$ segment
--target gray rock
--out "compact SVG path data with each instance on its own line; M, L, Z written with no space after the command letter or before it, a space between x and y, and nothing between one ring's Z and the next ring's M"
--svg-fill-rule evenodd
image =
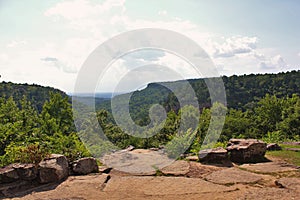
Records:
M68 162L65 156L57 154L52 154L50 157L44 160L39 163L39 179L40 183L60 182L61 181L68 177L69 171Z
M205 163L224 163L229 161L229 158L227 152L228 151L221 147L217 147L219 148L207 149L199 151L198 156L200 162Z
M10 165L0 169L0 183L9 183L19 180L19 176L16 169L13 168L12 165Z
M99 168L97 164L96 159L94 158L88 157L90 158L83 158L78 160L73 163L72 168L73 172L76 174L84 175L95 172L95 173L99 172Z
M267 145L267 150L270 151L275 151L282 150L282 148L276 143L271 143Z
M13 167L17 172L20 178L20 179L25 180L33 180L37 178L38 172L37 167L33 164L14 164Z
M230 139L227 146L226 150L230 153L230 157L231 161L239 163L247 163L263 161L267 146L265 142L255 139Z

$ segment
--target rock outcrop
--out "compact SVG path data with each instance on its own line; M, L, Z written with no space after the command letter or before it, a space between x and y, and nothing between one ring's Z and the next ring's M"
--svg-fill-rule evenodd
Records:
M76 174L82 175L86 175L90 173L95 173L99 172L99 170L96 159L94 158L88 157L90 158L83 158L76 161L72 164L72 171Z
M267 145L267 150L270 151L275 151L282 150L282 148L276 143L271 143Z
M230 157L231 161L239 163L245 163L258 162L264 160L264 156L267 148L267 144L262 141L255 139L230 139L227 146L226 150L230 153Z
M65 156L57 154L52 154L50 157L39 163L39 179L40 183L44 183L57 182L61 181L68 177L69 173L69 169L68 162Z
M228 151L221 147L217 148L209 149L207 149L199 151L198 158L200 162L205 163L224 163L229 162L229 158L227 152Z
M19 179L19 176L16 169L13 168L13 165L10 165L0 169L0 183L10 183L15 181Z
M20 179L24 180L28 180L29 181L33 180L37 178L38 172L37 166L36 166L33 164L14 164L13 167L17 172Z

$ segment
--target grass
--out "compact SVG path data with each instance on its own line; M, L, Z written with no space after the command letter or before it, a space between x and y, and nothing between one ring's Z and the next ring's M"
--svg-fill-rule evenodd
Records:
M280 144L280 146L284 149L280 151L269 151L265 154L272 156L273 157L277 157L286 161L297 166L300 166L300 152L296 152L292 151L284 150L286 148L300 148L300 146L298 145L288 145Z

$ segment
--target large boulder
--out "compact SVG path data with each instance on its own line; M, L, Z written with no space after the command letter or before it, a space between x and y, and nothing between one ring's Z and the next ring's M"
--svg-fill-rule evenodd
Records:
M69 173L68 161L67 160L65 156L57 154L52 154L50 157L44 160L39 163L39 179L40 183L44 183L57 182L61 181L68 177Z
M33 180L37 178L38 171L36 166L33 164L14 164L13 167L17 172L20 178L20 179L25 180Z
M207 149L199 151L198 156L199 161L202 163L215 163L220 164L229 162L229 158L227 152L228 151L221 147L217 147L219 148Z
M231 161L239 163L247 163L258 162L264 160L264 156L266 152L267 146L267 144L262 141L255 139L230 139L227 146L226 150L230 153L230 157Z
M19 176L16 169L14 169L12 165L10 165L3 168L0 168L0 184L3 183L9 183L19 180Z
M94 158L88 157L90 158L83 158L78 160L73 163L72 167L72 171L76 174L84 175L95 172L95 173L99 172L99 167L98 167L96 159Z

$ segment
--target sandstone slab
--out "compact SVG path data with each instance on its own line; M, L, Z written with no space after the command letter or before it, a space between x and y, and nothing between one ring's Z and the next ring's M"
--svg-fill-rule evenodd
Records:
M280 178L280 179L275 181L275 184L283 188L286 188L298 191L300 192L300 178L296 178L282 177L284 178Z
M156 197L167 195L171 195L175 193L178 195L187 194L185 193L194 194L207 193L226 192L231 191L234 189L229 187L218 185L205 181L201 179L180 177L112 177L103 191L107 192L111 192L115 191L127 193L132 194L138 194L138 193L147 195L158 196Z
M172 164L161 169L161 172L166 175L181 176L182 176L186 175L189 171L190 166L188 162L183 160L177 160L179 161L174 161Z
M213 172L205 177L206 179L207 180L214 183L223 184L228 184L247 183L255 183L263 179L261 175L260 175L242 170L235 168L229 168L227 169L222 170L214 172Z
M283 162L263 162L265 163L248 164L244 164L239 167L244 168L246 168L245 169L257 172L268 173L274 173L292 171L296 171L297 169L296 167L290 164Z

